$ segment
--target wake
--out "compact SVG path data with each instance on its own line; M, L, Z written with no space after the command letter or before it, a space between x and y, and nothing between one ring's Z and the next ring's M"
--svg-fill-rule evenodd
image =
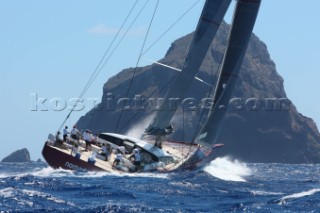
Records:
M223 180L230 181L245 182L247 181L243 178L250 175L252 174L252 173L245 163L240 162L237 160L232 160L228 157L224 157L220 158L217 158L211 162L208 166L206 166L203 170L213 176Z
M315 194L319 192L320 192L320 189L318 188L314 189L312 189L308 191L304 191L299 193L295 193L290 195L285 196L280 199L279 199L277 203L280 205L286 204L286 201L291 200L293 200L307 196L310 196Z

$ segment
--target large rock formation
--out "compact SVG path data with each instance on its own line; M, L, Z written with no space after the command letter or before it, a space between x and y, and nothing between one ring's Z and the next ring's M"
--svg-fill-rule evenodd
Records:
M320 163L320 135L316 126L312 119L308 118L297 112L296 107L288 100L284 90L282 77L277 73L275 64L271 59L265 44L252 34L251 39L230 104L225 118L221 126L221 130L216 142L225 144L219 154L232 156L247 162L313 163ZM164 97L166 90L174 77L180 73L164 67L155 64L145 67L139 67L136 71L131 86L129 95L127 93L129 83L133 75L134 69L126 69L109 79L103 88L102 102L78 121L78 127L84 129L88 128L96 132L117 132L130 134L134 131L140 133L147 127L147 120L155 108L155 103L151 98ZM198 129L198 123L202 124L209 110L203 111L199 104L194 107L194 103L186 102L183 112L180 107L173 120L175 131L170 137L175 140L192 141ZM215 86L216 74L226 45L229 26L223 23L200 69L198 77ZM187 51L192 38L192 33L177 40L172 44L164 58L160 62L176 68L182 68ZM193 97L196 103L201 103L202 99L212 95L212 87L195 80L185 97ZM130 97L130 102L121 101L117 104L118 100L125 97ZM139 95L134 98L137 93L149 101L143 102ZM146 103L143 108L141 103ZM126 109L121 113L122 108Z
M31 160L30 161L30 156L29 152L26 148L22 148L24 149L18 150L12 153L3 159L1 162L30 162Z

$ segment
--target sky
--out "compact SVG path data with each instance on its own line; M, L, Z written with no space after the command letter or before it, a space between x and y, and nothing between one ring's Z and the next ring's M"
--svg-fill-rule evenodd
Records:
M133 0L94 1L74 0L65 1L61 0L50 1L34 0L25 1L11 0L0 0L0 70L1 74L0 95L1 100L0 111L2 138L0 153L0 160L15 150L26 148L30 151L32 161L42 157L41 153L42 147L50 132L56 132L68 113L73 100L78 97L133 4ZM300 113L311 118L320 126L320 100L318 92L320 88L320 63L320 28L318 22L320 18L320 0L309 0L305 3L297 0L263 0L254 30L254 32L267 46L272 59L276 63L277 71L283 78L285 90L289 99L294 103ZM147 27L155 5L156 1L152 0L147 4L146 9L142 12L123 42L119 46L84 97L84 109L72 114L66 124L71 127L78 119L94 106L94 102L101 98L103 84L112 76L123 69L131 67L135 67ZM175 40L193 31L196 26L204 0L160 0L158 8L146 44L147 48L189 8L198 1L195 7L171 30L142 57L157 60L163 58L171 43ZM226 21L230 23L234 0L226 16ZM141 60L139 66L150 64L149 60ZM138 4L140 8L145 1L141 0Z

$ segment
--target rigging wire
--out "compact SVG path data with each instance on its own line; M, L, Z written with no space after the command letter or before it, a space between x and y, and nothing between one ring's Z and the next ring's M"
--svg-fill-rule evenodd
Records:
M101 71L111 56L113 54L114 50L110 53L108 58L105 60L106 57L114 43L119 35L123 28L133 11L135 7L139 0L136 0L134 4L131 8L129 13L128 14L120 27L120 28L110 44L96 68L94 72L91 76L91 77L88 81L82 93L85 94L97 76Z
M128 87L126 95L128 97L131 87L132 83L136 73L139 62L140 62L144 47L146 43L149 33L150 30L159 4L159 0L157 0L157 2L151 19L146 33L145 36L140 52L135 68L133 72L133 74ZM123 105L122 109L120 113L119 120L118 118L117 124L115 130L116 133L118 128L118 127L122 117L124 105Z
M149 51L152 47L168 33L179 21L195 7L201 0L199 0L197 1L182 14L170 27L155 40L143 53L142 55L143 55Z
M111 52L106 60L105 60L98 73L96 73L95 78L97 77L97 76L102 70L113 54L118 47L121 43L132 27L133 25L136 21L146 6L148 2L147 0L145 3L139 11L136 16L130 24L128 28L127 28L125 32L120 39Z
M176 73L174 77L173 77L168 81L159 89L158 93L162 93L160 92L162 91L177 78L179 73ZM130 120L125 123L119 131L121 131L133 121L140 112L141 114L141 111L138 112L132 116ZM156 91L158 90L154 89L151 94L147 97L147 99L153 96L158 92Z
M208 93L207 98L209 98L214 92L216 87L218 76L220 75L220 71L222 64L222 60L223 62L224 55L222 55L222 58L221 56L220 60L218 68L217 66L216 75L211 77L214 79L212 79L212 83L211 86L212 84L210 91ZM199 118L197 126L192 139L192 141L193 143L197 135L197 131L198 132L200 131L200 127L201 121L203 118L205 111L205 109L203 108Z
M80 100L92 84L94 80L103 67L104 67L105 63L103 65L101 69L99 71L99 68L102 63L109 52L111 48L116 40L116 39L122 30L128 19L132 13L137 4L139 0L136 0L122 24L117 33L114 37L112 41L109 45L101 60L100 61L89 79L86 84L84 88L78 97ZM73 106L69 113L58 129L58 131L61 129L76 107L78 102L76 102Z
M181 19L191 11L201 0L197 0L194 4L189 7L177 20L173 22L174 23L152 43L142 54L143 55L148 52L151 48L165 36L177 23L181 21ZM140 112L137 112L137 113L133 115L131 119L122 126L119 131L121 131L133 121ZM161 89L160 87L159 93L166 87L176 78L177 78L178 74L166 83L164 85ZM155 88L151 95L148 96L150 97L156 94L157 92ZM210 86L212 85L207 84L209 83L202 81L206 84ZM158 62L154 62L155 64L160 63ZM180 70L176 68L174 68L177 70Z

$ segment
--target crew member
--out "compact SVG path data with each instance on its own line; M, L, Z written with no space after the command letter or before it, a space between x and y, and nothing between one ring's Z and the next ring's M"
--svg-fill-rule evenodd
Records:
M67 142L67 138L69 133L68 130L68 126L64 126L66 127L63 129L63 141L66 142Z
M92 135L91 135L89 130L87 129L83 134L83 140L85 140L86 146L86 150L87 152L90 145L91 147L91 143Z
M130 158L133 157L134 159L135 171L137 171L135 172L140 171L141 159L140 150L136 148L136 149L133 150L133 153Z
M116 157L113 163L112 167L113 169L116 164L116 166L122 161L122 157L123 157L120 151L118 150Z
M79 131L74 124L72 131L71 129L71 138L76 139L74 140L78 140L79 139L78 134L79 136Z

